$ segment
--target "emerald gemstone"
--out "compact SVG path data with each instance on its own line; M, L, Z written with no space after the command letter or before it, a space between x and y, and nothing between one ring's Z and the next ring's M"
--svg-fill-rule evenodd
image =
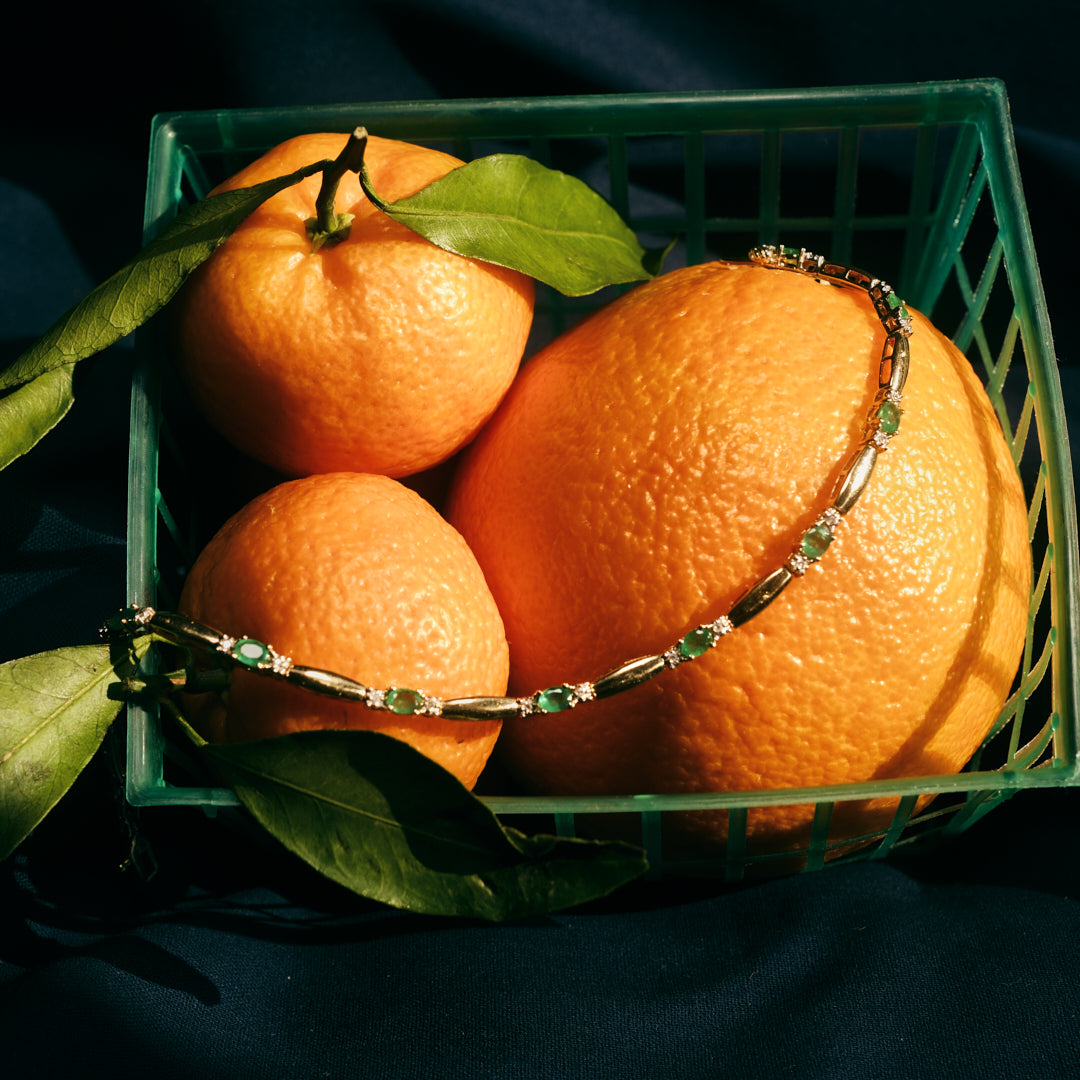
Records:
M535 700L536 706L545 713L552 713L559 712L571 707L574 702L573 692L571 687L567 685L552 687L537 693Z
M799 254L799 250L792 247L785 247L787 246L781 248L782 254L786 256L795 256Z
M889 309L897 312L900 317L906 319L910 317L907 309L900 297L896 294L891 292L886 295L886 303Z
M240 664L250 667L256 667L270 660L270 650L266 645L254 639L246 638L237 641L230 651L230 655Z
M405 688L393 688L386 693L384 701L387 708L398 715L412 715L420 711L423 705L423 696L417 691Z
M901 410L894 402L886 401L881 404L877 412L878 429L888 435L895 435L900 425Z
M833 538L832 533L826 525L819 524L814 526L805 533L800 543L799 550L805 557L812 560L820 558L827 550Z
M691 659L703 655L714 643L715 637L713 631L708 627L699 627L683 637L678 644L678 651L685 659Z

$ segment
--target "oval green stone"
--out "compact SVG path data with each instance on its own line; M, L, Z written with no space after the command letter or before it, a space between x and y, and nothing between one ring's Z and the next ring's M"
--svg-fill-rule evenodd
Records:
M269 650L266 645L254 639L246 638L237 641L230 651L231 656L240 664L251 667L255 667L269 660Z
M901 410L894 402L884 401L877 411L878 428L888 435L895 435L900 425Z
M422 695L417 691L405 688L393 688L387 692L385 699L386 706L394 713L400 715L413 715L422 707L423 701Z
M897 312L900 317L905 319L910 317L905 305L901 298L894 293L889 293L886 297L886 303L889 309Z
M800 551L807 559L816 559L821 557L827 550L833 539L831 531L824 525L814 525L803 537L800 544Z
M700 627L686 634L678 643L678 650L685 658L690 659L700 656L711 648L715 639L712 631L706 627Z
M542 711L548 713L560 712L570 707L572 703L572 689L566 685L561 685L552 687L538 693L535 699L537 707Z

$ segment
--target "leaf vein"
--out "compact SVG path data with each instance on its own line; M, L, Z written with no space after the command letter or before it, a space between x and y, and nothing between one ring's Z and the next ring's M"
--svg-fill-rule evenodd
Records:
M5 764L47 727L55 719L59 717L73 705L98 688L102 682L107 681L114 672L112 666L106 666L100 676L83 685L82 689L74 694L59 699L59 704L43 716L39 724L29 730L22 739L17 740L0 758L0 765ZM43 696L48 692L38 691L39 696Z
M248 764L229 761L229 767L247 773L255 778L275 784L313 801L318 805L325 805L358 817L368 819L377 824L405 833L411 833L423 838L444 843L451 842L461 849L482 852L486 849L480 844L465 842L459 839L449 838L444 834L383 816L302 786L279 775L258 769Z
M631 248L630 242L625 239L610 236L596 231L555 225L547 226L515 217L511 214L486 212L441 210L437 213L425 210L405 210L395 206L392 213L393 217L398 218L407 216L417 219L435 219L458 218L465 220L476 220L529 229L534 232L558 238L564 237L585 238L624 248Z

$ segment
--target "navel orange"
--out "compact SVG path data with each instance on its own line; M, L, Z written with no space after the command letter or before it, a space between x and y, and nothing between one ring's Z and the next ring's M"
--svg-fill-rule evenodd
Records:
M347 240L313 251L305 223L314 215L321 173L286 189L262 204L190 278L175 301L179 362L195 400L206 417L233 445L288 477L343 470L407 476L441 462L469 441L501 400L519 365L532 321L533 283L526 275L444 251L378 211L363 194L356 173L349 172L338 186L336 210L354 215ZM375 189L388 202L411 195L462 163L437 150L370 136L364 158ZM281 176L319 160L336 158L346 144L344 134L314 134L295 137L268 152L215 189L223 192Z
M376 689L405 688L443 697L504 693L507 679L507 647L501 619L478 565L460 536L421 497L394 480L376 475L335 473L285 482L254 498L225 523L199 555L185 581L179 603L180 611L236 638L253 637L298 664L325 669ZM473 786L498 736L499 723L454 721L431 715L402 715L316 694L263 674L236 669L227 698L194 703L208 737L233 742L316 728L360 728L377 730L406 741Z
M745 590L783 563L831 500L844 467L867 436L863 427L875 397L885 332L865 293L753 265L718 262L671 272L632 291L564 334L526 364L506 400L466 454L451 491L448 513L479 559L503 616L511 649L511 694L587 681L636 656L664 652L685 633L726 613ZM829 551L765 609L702 655L617 696L506 723L499 754L529 791L562 794L746 791L956 772L982 741L1009 691L1024 639L1031 569L1022 486L986 394L963 354L916 312L900 431L879 458L864 495L841 520ZM750 842L783 847L805 838L811 806L764 807L750 814ZM853 836L888 819L895 802L838 805L833 836ZM678 821L683 840L696 846L724 842L727 815L703 812Z

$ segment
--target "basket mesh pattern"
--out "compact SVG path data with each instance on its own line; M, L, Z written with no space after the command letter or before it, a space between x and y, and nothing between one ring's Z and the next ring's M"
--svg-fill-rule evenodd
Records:
M344 106L312 109L175 114L154 121L145 217L148 239L188 203L267 148L303 130L349 130L359 121L378 134L433 145L467 159L498 152L521 153L578 176L606 195L648 247L679 238L668 267L715 258L740 258L757 242L803 245L834 260L872 268L954 339L983 379L1025 484L1034 571L1024 658L1010 697L982 748L962 774L792 790L587 798L485 795L500 816L531 815L530 824L573 836L584 814L604 812L634 815L654 872L703 869L737 879L771 856L747 852L747 826L757 807L781 802L812 805L814 826L798 867L821 868L832 852L844 858L873 858L961 830L1024 787L1068 785L1077 781L1077 544L1073 481L1052 341L1016 164L1003 86L993 81L774 93L663 95ZM177 401L150 330L139 335L140 366L133 386L129 534L129 602L170 604L182 570L214 521L214 509L194 498L188 477L199 473L184 437L194 418L162 411L161 401ZM157 717L135 707L128 712L128 800L135 804L235 805L233 793L209 785L164 737ZM666 862L662 842L663 815L684 808L726 811L730 839L724 856L707 865ZM850 854L831 851L830 824L837 801L885 796L899 799L891 824ZM570 300L540 287L531 352L613 293ZM916 803L928 793L939 797L916 815Z

